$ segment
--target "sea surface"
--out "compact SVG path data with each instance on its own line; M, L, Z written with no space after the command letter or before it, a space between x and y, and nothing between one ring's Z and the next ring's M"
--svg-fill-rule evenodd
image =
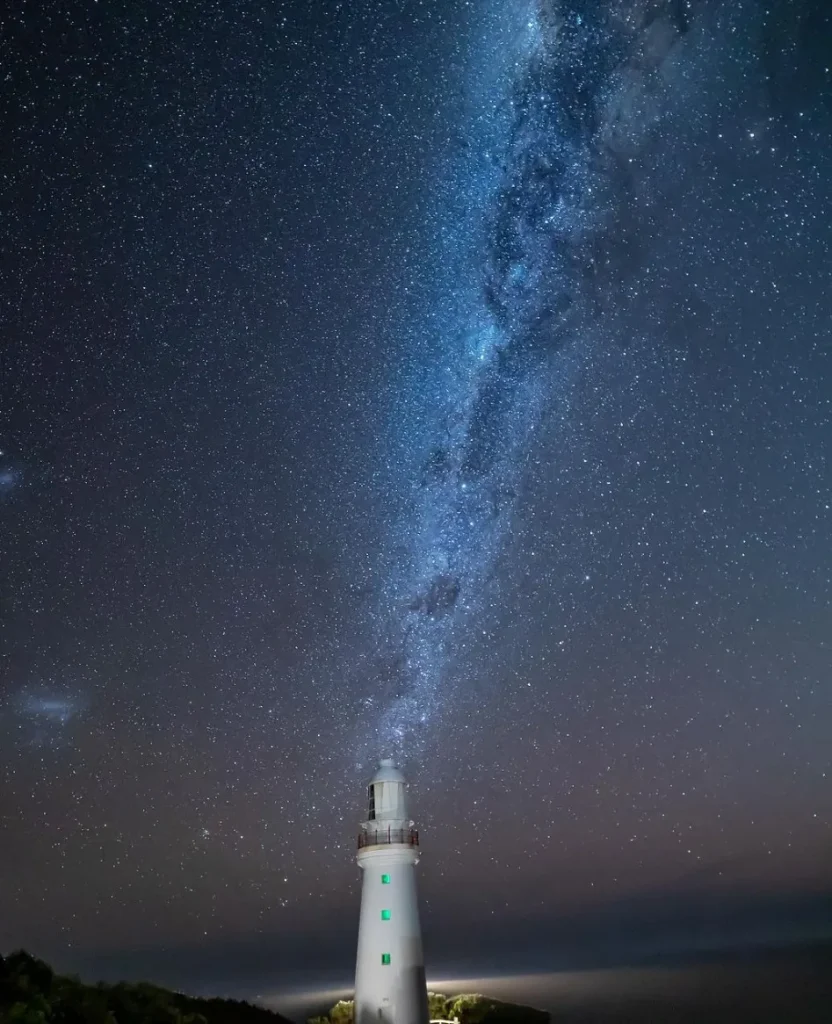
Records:
M715 1024L824 1022L832 1024L832 950L827 948L761 957L736 955L724 961L681 966L650 966L501 976L497 973L480 977L429 979L429 989L448 993L479 992L498 999L535 1006L551 1012L553 1024L580 1022L620 1022L646 1024L704 1022ZM286 993L265 998L266 1004L298 1022L327 1009L339 998L351 998L351 990L334 988L323 991Z

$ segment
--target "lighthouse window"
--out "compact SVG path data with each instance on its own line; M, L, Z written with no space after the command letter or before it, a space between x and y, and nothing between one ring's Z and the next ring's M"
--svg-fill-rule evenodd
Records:
M390 953L383 953L381 956L381 961L382 965L390 965L391 961L391 957Z
M384 921L389 921L391 918L391 911L388 909L381 909L381 919Z
M375 820L375 798L374 787L372 784L368 789L369 810L368 819L371 820Z
M381 880L382 884L390 884L390 875L386 873L381 875Z

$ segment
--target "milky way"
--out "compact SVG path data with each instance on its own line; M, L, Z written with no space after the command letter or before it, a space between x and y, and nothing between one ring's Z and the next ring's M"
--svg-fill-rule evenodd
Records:
M558 402L557 388L570 377L569 359L554 362L563 349L580 342L592 319L611 264L621 261L628 241L616 233L616 205L628 203L628 165L649 142L650 134L676 103L703 103L695 88L696 48L705 32L697 25L696 42L685 50L690 25L690 5L682 3L542 3L498 12L491 30L513 59L504 60L500 85L481 92L483 125L469 125L475 155L454 182L474 216L443 226L453 245L471 252L464 273L444 282L445 307L430 325L442 332L442 370L408 382L417 391L429 380L434 408L444 411L438 422L425 422L423 434L433 439L423 458L409 511L396 528L397 551L406 553L405 564L386 591L387 615L394 621L393 698L378 729L381 745L412 746L420 730L451 697L446 669L455 652L475 644L482 603L498 601L492 570L517 502L527 441L546 405ZM727 18L718 30L732 31Z

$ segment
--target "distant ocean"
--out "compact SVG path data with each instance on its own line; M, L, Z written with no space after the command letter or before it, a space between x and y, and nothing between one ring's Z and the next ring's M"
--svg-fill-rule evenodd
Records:
M478 992L506 1001L526 1004L550 1011L554 1024L614 1024L746 1024L832 1023L832 943L775 952L755 952L715 955L699 962L682 966L645 966L505 976L455 978L429 981L430 990L450 993ZM326 1009L337 999L351 997L349 989L333 989L325 991L288 993L263 1000L270 1006L297 1022Z

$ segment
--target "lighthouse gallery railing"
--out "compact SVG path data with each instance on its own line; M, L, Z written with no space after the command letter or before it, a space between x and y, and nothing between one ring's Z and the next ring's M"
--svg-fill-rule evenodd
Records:
M362 832L358 836L358 849L376 845L401 844L412 846L419 846L419 830L411 829L394 829L389 828Z

